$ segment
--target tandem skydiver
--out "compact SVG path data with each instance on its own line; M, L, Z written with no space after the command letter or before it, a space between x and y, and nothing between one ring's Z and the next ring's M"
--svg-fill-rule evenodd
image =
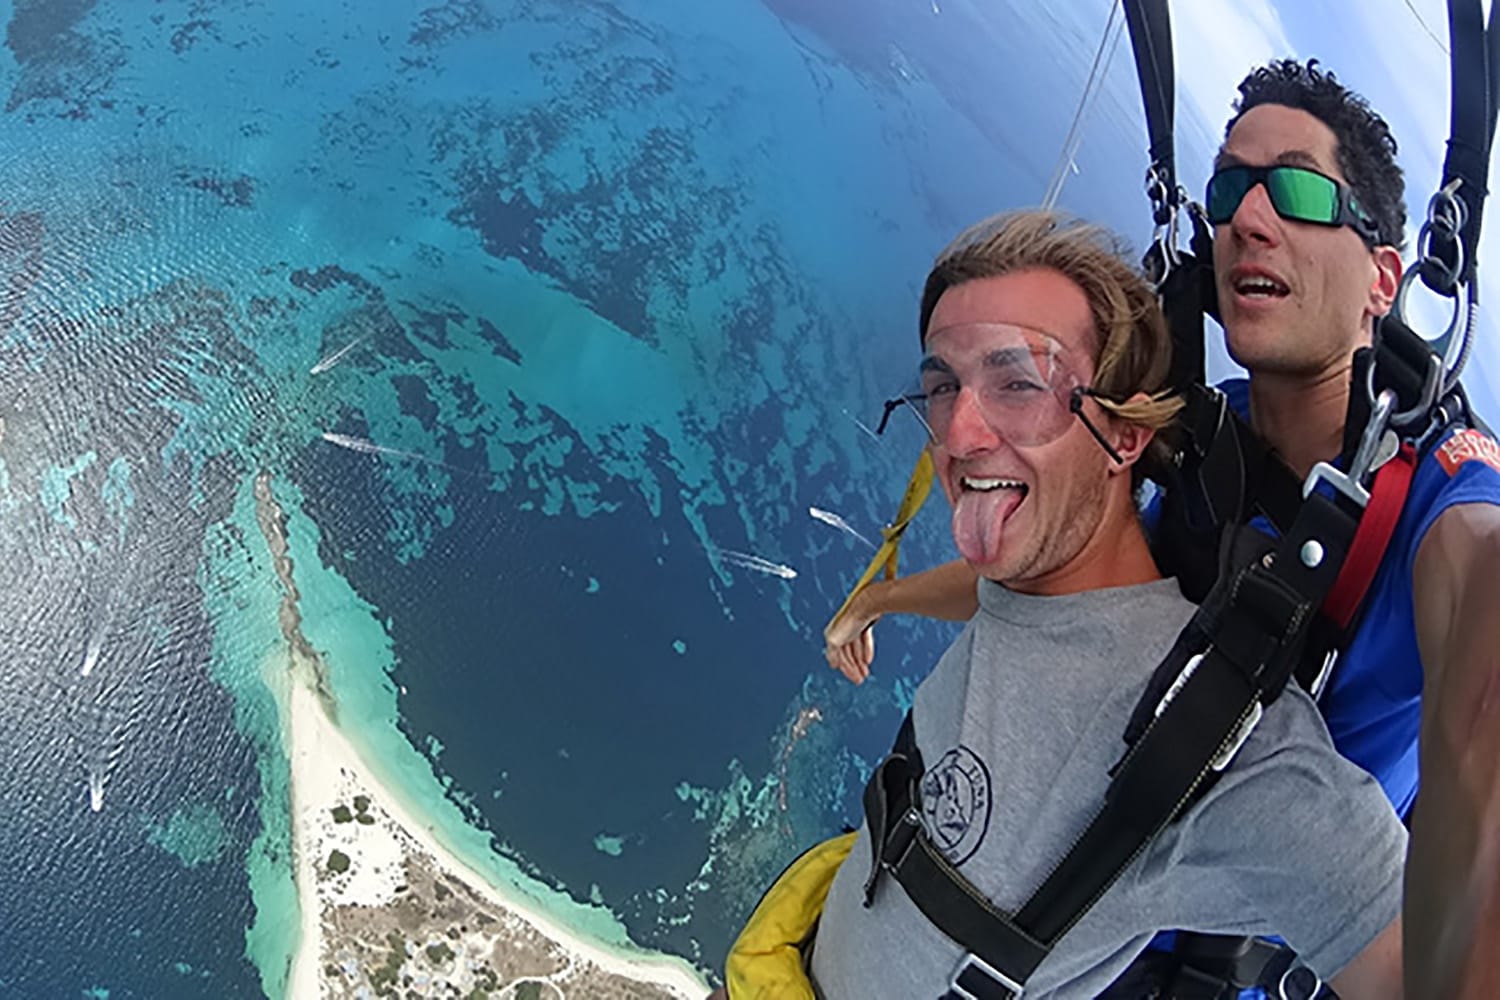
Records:
M1376 777L1411 829L1404 898L1406 988L1408 997L1500 997L1500 635L1500 594L1494 586L1494 567L1500 566L1500 447L1479 429L1434 421L1430 435L1416 442L1408 491L1388 542L1319 701L1337 750ZM1255 70L1244 81L1206 192L1206 219L1212 224L1214 285L1229 352L1250 376L1221 386L1229 403L1300 482L1360 432L1350 413L1352 364L1397 296L1404 229L1403 181L1388 126L1364 101L1315 64L1285 60ZM865 586L825 631L828 661L858 683L867 674L874 650L870 627L883 613L912 612L963 621L977 611L974 570L961 561L907 578ZM1154 541L1171 540L1182 526L1166 515ZM1330 835L1354 834L1353 824L1340 818ZM1203 547L1216 557L1218 537Z
M1064 902L1061 933L1046 932L1049 887L1071 844L1088 844L1115 771L1132 772L1119 741L1148 680L1197 611L1154 563L1133 498L1144 467L1171 455L1155 435L1169 426L1179 405L1168 384L1170 340L1152 289L1102 230L1039 211L989 219L965 232L939 257L927 279L921 314L921 392L907 399L926 417L934 476L952 505L954 542L978 576L978 610L917 691L898 752L871 781L863 830L815 848L770 890L726 961L729 998L824 998L1008 997L1092 997L1109 985L1160 929L1182 927L1211 932L1282 933L1312 968L1350 997L1399 996L1401 866L1406 832L1375 780L1334 752L1311 697L1293 687L1262 712L1252 696L1237 743L1215 747L1214 776L1195 784L1186 816L1141 840L1078 908ZM1193 717L1213 678L1200 662L1154 704L1151 728ZM1151 787L1169 787L1166 775L1144 774ZM819 913L803 904L827 891ZM1128 836L1129 818L1108 836Z

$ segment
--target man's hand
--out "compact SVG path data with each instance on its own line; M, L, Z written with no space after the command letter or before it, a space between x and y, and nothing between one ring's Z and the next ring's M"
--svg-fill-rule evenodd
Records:
M874 654L873 624L884 614L905 613L952 621L966 621L978 611L977 570L961 559L906 577L873 581L855 596L845 614L829 622L824 632L826 657L831 667L839 670L854 683L859 684L868 677Z
M1439 516L1421 542L1413 572L1416 629L1424 673L1420 743L1420 791L1414 811L1405 883L1404 920L1406 931L1405 964L1407 996L1475 1000L1500 996L1500 602L1495 575L1500 563L1500 507L1479 503L1454 506Z
M843 615L830 621L824 631L826 657L830 666L838 670L854 684L861 684L869 675L869 668L874 656L873 624L881 616L868 610L878 598L880 589L888 585L885 581L873 581L856 595Z

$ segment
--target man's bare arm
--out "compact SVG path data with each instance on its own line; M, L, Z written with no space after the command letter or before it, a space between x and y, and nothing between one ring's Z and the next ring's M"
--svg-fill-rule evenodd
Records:
M1417 637L1425 671L1420 742L1420 790L1414 813L1405 882L1405 976L1408 997L1489 998L1500 996L1500 506L1467 503L1445 511L1430 528L1419 549L1413 575Z
M1349 1000L1399 1000L1403 997L1402 982L1402 920L1398 916L1338 974L1331 979L1330 985L1339 997Z
M965 621L978 611L977 572L971 565L961 559L909 576L872 582L857 595L844 615L830 622L825 629L825 654L830 665L858 685L867 677L874 654L873 634L868 630L881 615L903 613L954 621Z

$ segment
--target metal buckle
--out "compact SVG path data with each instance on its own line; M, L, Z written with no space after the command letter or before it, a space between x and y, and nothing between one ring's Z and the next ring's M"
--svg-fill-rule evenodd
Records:
M921 824L921 816L915 807L910 807L902 817L899 828L905 828L903 834L905 843L901 845L898 854L892 859L885 858L885 848L891 841L882 846L880 867L893 875L903 863L915 845Z
M1316 701L1320 698L1330 678L1339 654L1337 649L1333 649L1326 654L1322 665L1318 674L1314 679L1309 689L1310 696Z
M1437 337L1422 337L1442 355L1442 363L1445 368L1451 367L1455 359L1459 337L1469 317L1474 299L1474 291L1469 282L1456 286L1453 296L1452 312L1446 329ZM1411 289L1419 277L1419 268L1414 266L1401 278L1392 311L1399 321L1416 331L1408 306Z
M1468 221L1469 213L1466 202L1458 193L1462 179L1455 177L1429 200L1427 217L1420 229L1417 242L1417 263L1402 276L1392 308L1393 315L1410 329L1418 329L1412 324L1408 306L1410 291L1420 274L1428 268L1440 271L1443 289L1434 291L1453 300L1452 316L1445 331L1436 338L1424 337L1441 358L1439 376L1444 393L1453 386L1467 357L1469 343L1474 331L1476 296L1473 280L1462 281L1466 263L1462 231ZM1433 253L1433 241L1438 235L1452 246L1453 260L1445 260ZM1392 421L1399 427L1416 418L1411 410Z
M1251 734L1263 716L1263 707L1257 699L1250 714L1238 728L1230 744L1223 749L1210 760L1210 768L1217 773L1225 770Z
M1020 997L1023 990L1023 984L1017 982L972 953L967 953L961 960L949 980L949 989L955 995L965 1000L992 1000L992 998L982 996L971 991L959 982L963 974L972 969L989 978L993 983L1010 991L1013 997Z
M1311 969L1304 965L1294 964L1281 975L1277 986L1278 1000L1312 1000L1320 991L1323 985L1321 978ZM1310 976L1312 981L1309 989L1304 992L1296 987L1298 981ZM1306 977L1298 976L1297 973L1305 973ZM1289 986L1295 991L1288 993Z
M1201 663L1207 651L1203 653L1195 654L1186 663L1176 678L1162 697L1155 709L1154 717L1159 718L1185 685Z
M1302 493L1304 499L1310 497L1320 482L1324 482L1353 501L1362 509L1368 506L1370 495L1364 483L1371 472L1393 456L1400 445L1386 430L1396 401L1396 395L1391 389L1384 389L1374 403L1370 416L1348 471L1343 471L1326 462L1318 462L1312 469L1304 483Z

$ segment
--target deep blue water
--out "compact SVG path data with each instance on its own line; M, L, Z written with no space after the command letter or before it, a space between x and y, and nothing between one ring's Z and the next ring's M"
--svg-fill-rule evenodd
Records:
M1109 5L1086 0L1052 12L1031 4L748 2L681 4L451 0L447 4L24 0L0 4L8 34L0 63L0 419L0 558L11 569L0 607L7 662L0 674L0 853L0 996L222 997L277 992L290 914L284 761L265 672L277 663L276 584L244 500L257 471L277 476L304 572L309 635L340 580L362 603L339 639L391 657L330 656L337 694L393 698L398 730L430 763L430 782L537 879L613 909L635 942L716 967L734 927L793 852L856 817L859 786L949 629L910 622L883 626L876 678L855 691L823 666L819 632L869 551L807 513L833 509L871 538L894 509L916 450L909 428L878 444L861 429L911 374L916 296L928 259L960 227L993 210L1037 202L1052 172ZM1139 112L1123 50L1097 107L1063 203L1144 236ZM928 565L948 551L937 503L912 532L906 565ZM727 551L796 570L792 580L745 569Z

